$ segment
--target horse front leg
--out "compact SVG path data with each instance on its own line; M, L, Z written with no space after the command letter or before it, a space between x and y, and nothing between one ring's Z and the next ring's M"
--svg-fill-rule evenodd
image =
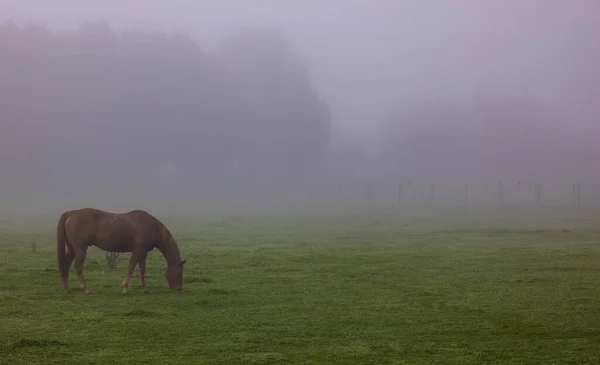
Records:
M130 258L126 275L123 280L121 293L123 294L127 294L128 292L128 285L135 268L138 263L140 254L139 252L134 251L133 253L132 251Z
M145 274L146 270L146 264L147 252L143 252L145 253L140 254L139 260L140 278L140 282L142 287L142 291L143 293L147 293L150 291L147 289L146 276Z

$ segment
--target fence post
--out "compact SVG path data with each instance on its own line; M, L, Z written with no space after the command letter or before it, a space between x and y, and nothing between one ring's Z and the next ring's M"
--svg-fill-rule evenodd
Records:
M535 196L534 197L534 201L536 205L540 205L541 203L541 188L542 184L540 183L535 183L534 188L534 192Z
M573 184L573 195L572 200L573 198L573 204L575 207L579 207L580 205L580 195L581 187L580 182L578 182Z
M342 187L342 183L338 183L337 186L336 197L336 201L337 205L341 205L341 197L343 188Z
M430 203L433 204L435 203L435 184L431 184L430 189Z
M374 199L373 198L373 185L372 183L368 183L367 186L367 198L368 204L372 204Z
M498 204L501 205L503 204L504 200L504 187L502 182L499 182L498 185Z
M316 196L315 187L313 183L310 183L308 186L308 204L310 205L314 204L316 200Z
M464 206L467 207L468 205L468 183L465 183L464 188Z
M398 204L400 205L402 202L402 194L403 184L401 183L399 183L398 188Z

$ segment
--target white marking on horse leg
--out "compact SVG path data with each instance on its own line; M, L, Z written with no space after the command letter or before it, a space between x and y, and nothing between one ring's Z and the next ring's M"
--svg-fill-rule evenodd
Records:
M130 279L130 275L128 274L126 274L122 282L122 288L121 293L123 294L127 294L128 292L128 284Z
M75 266L81 288L82 288L85 294L91 294L90 290L87 286L83 273L83 267L86 256L86 250L80 250L76 252L75 261Z
M131 277L136 266L138 262L138 254L134 252L133 251L130 257L130 258L126 275L122 283L122 289L121 293L125 295L128 291L128 285Z

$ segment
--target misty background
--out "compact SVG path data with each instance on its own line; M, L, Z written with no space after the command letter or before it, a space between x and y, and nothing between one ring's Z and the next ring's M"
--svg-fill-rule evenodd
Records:
M422 187L417 200L436 194L461 203L465 182L480 187L480 194L502 182L509 186L557 185L568 202L572 182L600 185L600 125L600 2L592 0L414 1L353 0L293 1L96 1L55 0L51 2L0 0L0 196L3 212L70 209L84 205L113 210L176 208L205 209L218 205L314 202L365 201L365 197L394 204L401 189ZM527 189L524 200L534 194Z

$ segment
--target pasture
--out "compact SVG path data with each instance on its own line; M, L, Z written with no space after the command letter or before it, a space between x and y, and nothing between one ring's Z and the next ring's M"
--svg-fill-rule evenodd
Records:
M147 266L149 294L141 294L137 268L126 296L119 293L129 254L121 254L116 271L109 271L103 251L91 247L84 269L92 294L87 296L79 289L73 268L70 273L71 293L63 294L57 271L54 222L3 222L0 237L0 363L5 364L451 364L600 364L600 212L532 209L526 211L494 210L464 211L404 210L362 207L344 212L324 209L285 214L278 211L247 212L218 218L173 218L157 215L172 231L186 260L183 292L170 292L164 277L165 264L159 252L150 253Z

